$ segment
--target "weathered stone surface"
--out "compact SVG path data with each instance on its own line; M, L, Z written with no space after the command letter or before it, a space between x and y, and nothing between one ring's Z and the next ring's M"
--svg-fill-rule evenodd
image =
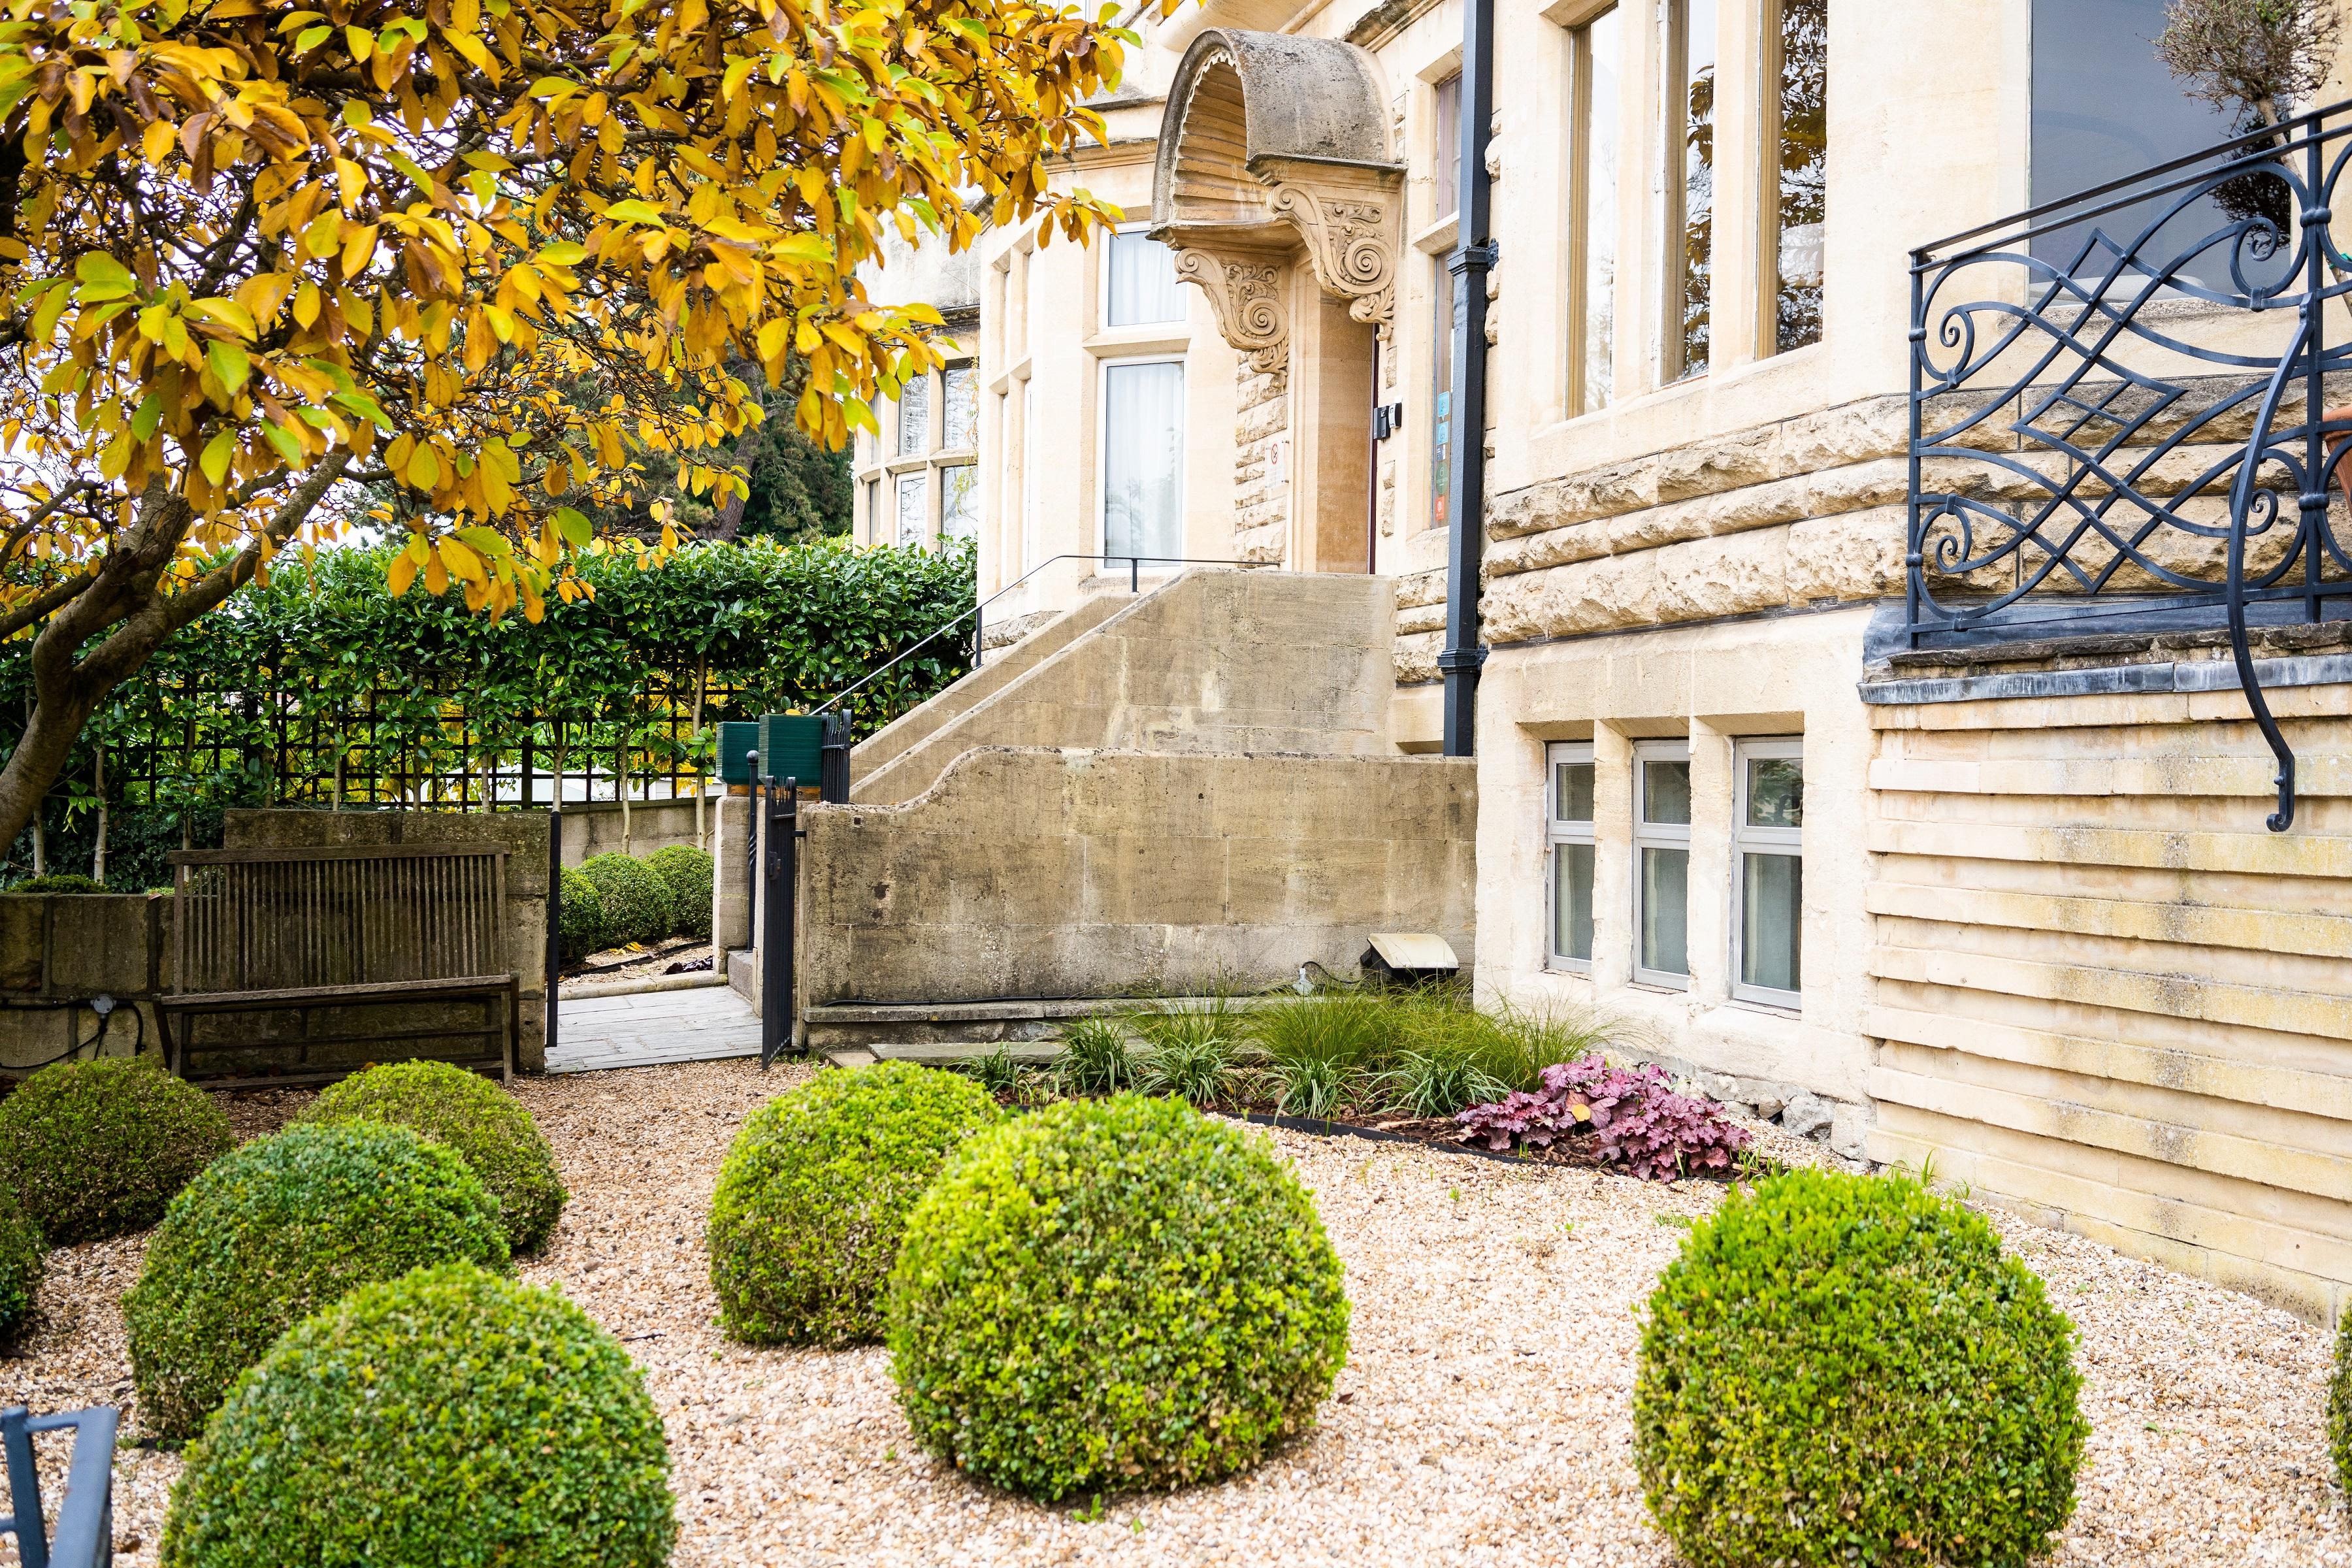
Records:
M1780 1126L1794 1135L1819 1141L1829 1136L1835 1119L1835 1107L1830 1102L1808 1091L1801 1090L1790 1098L1780 1115Z

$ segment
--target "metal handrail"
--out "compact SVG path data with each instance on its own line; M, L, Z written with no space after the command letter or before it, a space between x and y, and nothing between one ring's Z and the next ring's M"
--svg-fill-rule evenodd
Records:
M108 1568L112 1559L111 1478L120 1413L113 1406L101 1406L35 1417L20 1405L0 1410L0 1451L4 1451L12 1513L0 1519L0 1534L14 1534L22 1568ZM66 1430L75 1433L67 1484L53 1542L45 1529L32 1438L34 1434Z
M980 648L981 617L987 607L1018 589L1046 568L1065 561L1125 562L1129 567L1130 593L1139 593L1139 576L1142 564L1265 567L1276 563L1220 559L1063 552L1043 561L1018 578L961 613L838 692L812 710L814 715L827 714L860 689L969 618L974 620L973 666L981 664Z

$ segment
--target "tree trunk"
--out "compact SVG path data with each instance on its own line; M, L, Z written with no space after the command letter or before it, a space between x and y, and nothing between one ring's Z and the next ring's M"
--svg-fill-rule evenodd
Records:
M104 748L102 743L97 748L95 764L95 787L97 797L97 829L93 858L92 879L101 884L105 883L109 811L105 790L104 765Z

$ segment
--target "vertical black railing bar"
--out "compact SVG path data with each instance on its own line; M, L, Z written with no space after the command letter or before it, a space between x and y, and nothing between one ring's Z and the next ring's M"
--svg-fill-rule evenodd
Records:
M0 1532L15 1536L21 1568L107 1568L112 1560L111 1478L120 1413L110 1405L34 1417L21 1405L0 1410L0 1450L5 1450L11 1514L0 1520ZM37 1433L72 1431L75 1440L54 1539L46 1531L32 1440Z
M545 952L544 1048L551 1058L559 1044L559 992L562 966L562 816L560 792L550 811L546 949Z
M772 776L767 780L766 803L761 824L762 876L759 940L761 963L761 1067L766 1068L790 1045L794 1012L794 952L797 865L797 777L787 777L780 784Z

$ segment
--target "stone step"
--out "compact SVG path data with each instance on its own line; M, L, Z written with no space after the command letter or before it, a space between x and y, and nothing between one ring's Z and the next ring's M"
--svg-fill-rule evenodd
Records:
M731 951L727 956L726 982L756 1011L759 1007L757 951L749 947Z

